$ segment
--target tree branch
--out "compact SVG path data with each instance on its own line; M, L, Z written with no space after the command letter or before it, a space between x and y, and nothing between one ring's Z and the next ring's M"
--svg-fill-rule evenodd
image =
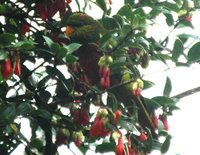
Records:
M196 93L200 92L200 85L199 87L193 88L184 92L181 93L174 96L173 97L173 98L177 98L180 99L186 97L195 93Z

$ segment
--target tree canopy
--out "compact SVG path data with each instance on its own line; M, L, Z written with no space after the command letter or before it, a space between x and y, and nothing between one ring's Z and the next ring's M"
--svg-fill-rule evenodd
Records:
M163 95L150 98L143 96L142 91L152 87L154 83L144 78L140 71L146 69L151 61L159 61L168 66L169 62L177 66L189 66L193 63L199 63L200 57L200 46L199 37L184 31L172 36L174 31L185 28L193 29L192 20L192 13L200 7L200 2L196 0L124 0L116 14L112 14L112 0L1 0L0 5L0 129L0 154L4 155L12 153L21 143L25 146L24 153L32 155L44 154L49 155L58 154L58 148L62 145L69 146L73 142L84 155L91 148L100 153L114 152L118 155L145 155L154 150L158 150L162 153L166 153L170 145L171 136L168 132L169 127L167 117L179 108L175 105L184 94L171 97L172 84L170 78L166 79ZM156 35L149 33L149 29L160 23L169 29L166 36L162 34ZM21 130L22 117L30 121L31 138L27 138ZM95 15L99 10L102 17L97 19ZM94 14L87 13L89 9L93 10ZM160 15L164 21L159 21ZM79 10L74 11L73 6ZM156 36L162 36L159 40Z

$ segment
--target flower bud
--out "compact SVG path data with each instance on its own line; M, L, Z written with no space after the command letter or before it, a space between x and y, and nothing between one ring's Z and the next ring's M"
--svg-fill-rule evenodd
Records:
M115 149L115 151L116 155L123 155L124 151L124 146L122 137L120 137L118 141L118 143Z
M139 137L139 140L143 142L147 140L148 138L146 134L145 135L144 131L142 131Z

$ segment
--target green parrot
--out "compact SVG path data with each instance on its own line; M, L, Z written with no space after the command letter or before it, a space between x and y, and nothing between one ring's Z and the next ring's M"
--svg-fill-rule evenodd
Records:
M98 42L100 38L100 34L102 34L105 30L102 25L98 21L94 19L90 16L84 13L80 12L76 12L72 14L71 14L68 19L66 28L65 33L71 40L73 42L77 42L83 44L94 43L98 43Z

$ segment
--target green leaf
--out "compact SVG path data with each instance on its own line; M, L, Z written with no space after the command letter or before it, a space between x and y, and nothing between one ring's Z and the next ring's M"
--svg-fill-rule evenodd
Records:
M4 34L0 34L0 44L6 46L4 45L9 45L14 42L15 42L15 40L16 38L14 34L8 33L2 33Z
M167 26L172 26L174 24L174 20L172 14L165 13L164 15L166 16L166 23L169 25Z
M194 28L194 27L191 22L186 20L182 20L178 26L178 28L182 28L187 27Z
M4 51L0 49L0 60L5 60L7 56L5 52Z
M48 37L47 36L43 36L43 37L49 48L51 48L51 46L54 42Z
M79 59L75 56L73 55L66 55L65 59L65 63L66 62L70 64L75 62Z
M133 6L135 2L134 0L124 0L125 5L126 4L130 4L128 5Z
M122 27L124 25L124 21L123 17L118 14L114 15L113 16L113 17L118 24Z
M17 115L25 115L30 113L32 108L30 104L27 102L23 102L21 103L20 103L16 110Z
M37 85L37 88L40 89L45 87L47 83L51 78L52 77L48 75L46 76L42 79L41 79Z
M7 123L8 123L12 122L14 118L16 113L15 108L15 106L13 105L11 106L3 107L2 111L1 109L1 114L0 115L1 119L5 121Z
M30 146L31 148L35 148L39 150L42 150L43 146L43 143L41 139L37 138L31 138Z
M165 140L161 147L161 153L166 153L168 150L170 145L171 137L172 136L168 135Z
M175 41L172 53L172 61L177 62L179 57L183 52L184 49L182 41L180 39L176 39L176 41Z
M173 99L165 96L156 96L158 97L154 97L151 99L158 103L162 106L174 106L175 102Z
M122 16L123 17L124 15L127 19L131 19L132 11L132 7L128 4L124 5L121 9L120 7L119 11L116 13Z
M51 96L51 93L49 91L43 90L44 91L40 91L39 94L40 97L43 102L48 103L49 100Z
M51 115L47 110L41 109L37 109L39 110L35 110L31 112L31 116L35 117L39 117L43 118L47 120L51 120Z
M198 35L188 34L184 33L179 35L178 34L179 38L186 38L186 39L190 38L194 39L199 40L200 38Z
M152 87L153 85L154 87L154 83L150 81L146 80L143 80L144 84L144 88L142 89L147 89Z
M196 8L200 8L200 1L198 0L193 0L194 2L195 9Z
M114 18L110 17L104 17L102 20L102 22L103 26L107 29L111 29L112 30L116 28L120 28L120 25Z
M128 131L134 132L132 131L137 131L137 130L134 124L131 122L125 120L119 119L118 124L122 127L124 128Z
M171 11L178 12L179 12L180 9L179 8L176 3L164 2L161 4L166 8Z
M127 33L128 34L132 32L132 28L131 25L125 24L127 25L123 25L120 37L127 37Z
M157 140L153 139L152 142L152 149L155 150L160 150L161 146L162 146L160 142Z
M56 54L59 53L60 47L61 46L57 43L52 43L50 48L52 52Z
M145 102L146 105L148 110L150 111L154 111L156 109L160 107L160 104L154 100L152 99L144 98Z
M104 47L109 43L109 39L111 39L111 37L115 34L119 32L119 30L115 29L113 30L111 30L106 33L101 37L99 45L102 49Z
M172 87L171 81L169 77L167 77L164 89L163 95L169 97L170 93L171 93Z
M71 43L71 44L63 46L63 47L67 49L67 55L71 54L77 50L82 46L82 44L76 43Z
M192 46L188 52L188 56L187 54L188 59L188 63L192 63L200 60L200 42L198 42Z
M3 4L1 5L0 3L0 14L4 14L9 12L10 11L10 7L9 9L8 5Z
M14 47L18 48L18 50L25 51L26 51L30 50L34 48L34 44L36 44L32 41L28 40L23 40L25 41L20 41L15 44Z
M66 48L62 47L60 47L58 54L57 54L59 58L64 58L66 56L67 52L68 52Z
M96 0L97 5L105 12L107 12L106 1L104 0Z
M116 144L113 142L111 143L105 142L101 144L96 146L96 150L95 151L100 153L104 153L114 151L115 149Z

